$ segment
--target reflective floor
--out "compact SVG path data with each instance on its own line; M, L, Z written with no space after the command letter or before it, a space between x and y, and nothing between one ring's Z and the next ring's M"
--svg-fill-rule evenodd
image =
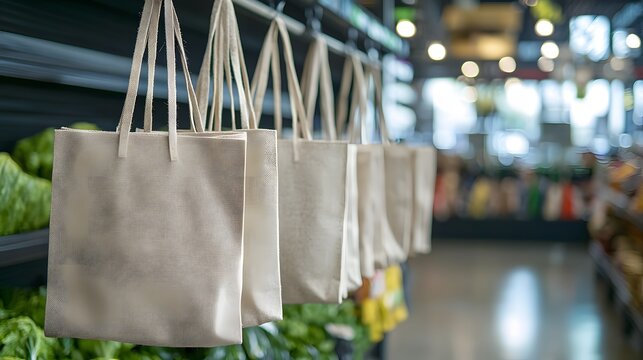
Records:
M435 244L432 254L411 260L412 306L410 318L390 334L388 345L389 359L484 360L520 360L524 359L547 360L641 359L620 330L620 321L610 307L601 283L597 281L585 246L545 243L534 243L441 241Z

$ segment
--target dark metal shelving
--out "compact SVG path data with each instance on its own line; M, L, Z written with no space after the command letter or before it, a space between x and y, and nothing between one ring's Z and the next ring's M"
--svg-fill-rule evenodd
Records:
M640 338L643 339L643 314L637 309L633 303L631 293L626 281L622 273L612 261L599 244L594 241L590 246L589 252L595 264L598 271L607 281L609 286L614 290L616 305L623 310L622 313L625 317L627 322L631 324L633 328L637 331Z
M0 236L0 268L16 265L46 258L48 253L48 249L49 229L43 229L35 231L4 236Z

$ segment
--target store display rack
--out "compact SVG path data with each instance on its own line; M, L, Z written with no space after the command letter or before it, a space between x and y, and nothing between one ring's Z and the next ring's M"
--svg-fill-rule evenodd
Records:
M11 266L42 259L47 257L48 251L49 228L36 231L18 234L4 236L0 236L0 268Z
M607 189L602 192L602 196L605 201L610 205L612 210L615 215L623 219L636 226L639 230L643 231L643 215L635 212L629 209L628 205L629 201L628 197L624 194L612 189Z
M615 295L614 297L617 307L625 318L625 325L631 325L631 329L637 331L640 339L643 339L643 317L639 310L636 309L632 301L632 295L625 279L622 273L602 248L600 244L594 241L590 246L590 255L594 261L599 274L605 279L608 285Z

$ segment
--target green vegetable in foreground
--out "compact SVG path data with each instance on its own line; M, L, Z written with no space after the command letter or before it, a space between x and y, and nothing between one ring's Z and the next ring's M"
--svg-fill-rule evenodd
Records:
M51 182L25 173L7 153L0 153L0 236L35 230L48 226L51 204Z

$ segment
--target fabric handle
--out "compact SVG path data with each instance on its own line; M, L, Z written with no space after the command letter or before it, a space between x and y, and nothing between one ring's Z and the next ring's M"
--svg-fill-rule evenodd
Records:
M152 16L148 34L148 86L146 96L144 122L144 132L151 132L153 119L152 110L154 87L158 31L158 22L160 15L160 3L154 2L152 10ZM173 7L173 14L174 32L176 40L179 45L179 55L184 75L185 82L188 95L188 101L190 117L191 129L198 131L203 131L203 128L200 113L194 110L198 108L196 94L192 82L186 58L180 26L175 8Z
M207 130L221 131L221 118L223 103L224 77L230 95L231 103L231 113L233 128L236 127L235 116L235 108L232 83L233 73L239 98L241 117L241 126L245 129L257 129L256 115L252 106L249 82L234 7L231 0L219 0L214 3L211 15L210 26L207 45L199 75L197 86L197 96L200 104L199 111L204 119L208 117ZM207 111L211 83L213 87L212 105L208 116Z
M307 119L309 130L313 130L314 115L318 93L320 100L320 108L324 138L328 140L336 140L337 136L337 132L335 126L332 81L328 56L328 49L325 40L319 36L315 36L311 44L305 61L301 87L305 105L307 112Z
M145 50L149 40L148 36L153 14L157 6L161 7L161 1L163 1L164 9L167 65L168 99L168 141L170 158L172 162L178 160L177 137L177 115L175 41L175 36L181 37L175 33L176 18L172 0L145 0L144 6L138 30L126 98L117 130L119 134L118 156L122 158L127 157L128 145L140 76ZM181 43L179 47L179 52L184 53ZM156 25L152 26L152 30L157 29ZM145 104L148 108L149 99ZM189 80L186 85L192 85Z
M307 114L303 102L302 94L297 77L289 35L283 19L276 17L271 24L266 35L252 83L251 89L257 114L261 114L268 78L268 73L272 72L275 115L275 127L278 133L281 134L281 90L279 66L278 39L281 38L286 66L286 75L292 116L293 145L295 149L295 157L298 157L297 146L300 136L307 140L312 140L307 119Z

